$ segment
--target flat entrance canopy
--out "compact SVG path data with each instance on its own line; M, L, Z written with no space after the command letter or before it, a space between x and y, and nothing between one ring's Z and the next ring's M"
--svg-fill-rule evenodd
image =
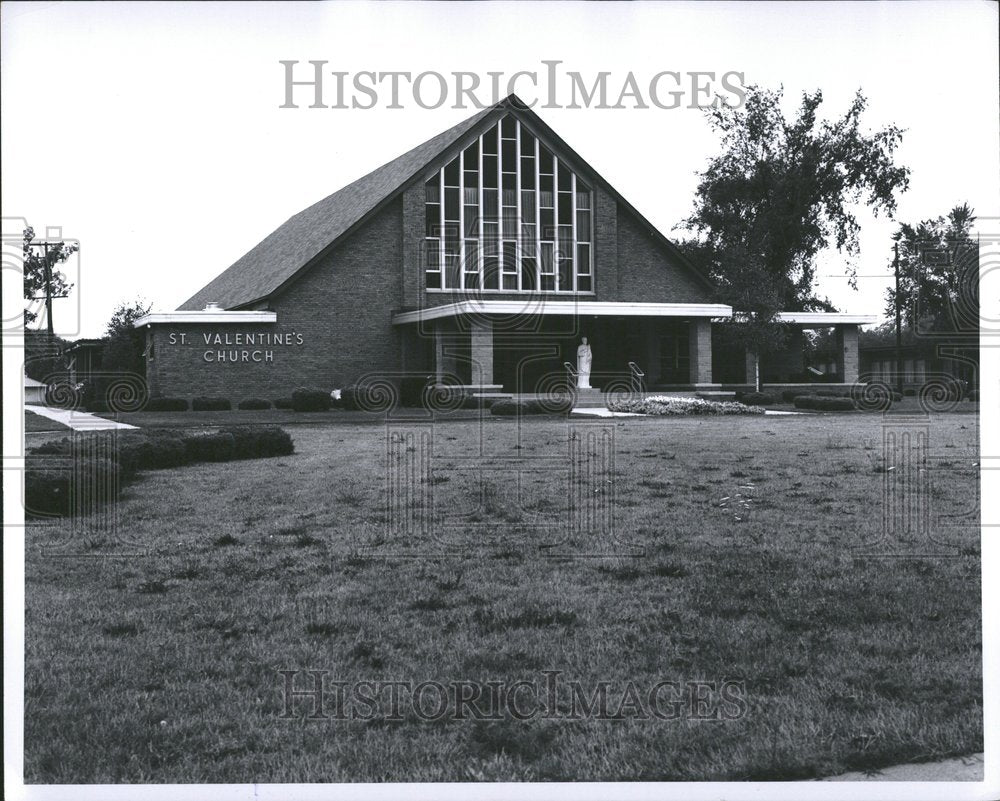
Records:
M702 303L609 302L540 296L509 300L468 299L394 314L391 322L396 326L416 326L415 336L406 338L411 347L432 349L418 360L433 365L439 380L448 375L457 376L462 383L505 387L509 391L535 392L576 365L578 344L586 337L593 353L593 378L606 385L641 375L648 387L718 389L713 373L712 324L740 318L729 305ZM838 335L838 373L847 383L857 380L857 326L874 322L874 317L844 313L790 312L779 314L776 320L800 328L834 327ZM752 373L750 356L746 357L748 374Z
M393 325L417 327L416 336L407 339L434 348L419 361L432 364L439 381L452 374L463 384L504 387L507 391L542 392L553 381L562 381L577 362L577 348L585 337L593 349L593 377L599 387L634 376L647 375L659 382L708 386L711 382L711 322L732 318L732 307L721 304L687 303L600 302L591 300L557 299L546 296L512 300L471 299L394 314Z
M554 300L545 296L521 300L466 300L449 304L396 313L392 319L394 326L462 316L491 315L509 315L513 316L534 315L584 316L713 318L728 319L733 316L733 307L722 304L613 302L565 300Z

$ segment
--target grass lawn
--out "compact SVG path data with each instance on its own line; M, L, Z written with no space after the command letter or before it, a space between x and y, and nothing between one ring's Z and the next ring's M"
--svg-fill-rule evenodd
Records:
M297 452L288 457L149 472L127 490L117 510L120 532L149 553L128 559L98 556L114 546L98 536L78 541L95 556L53 556L75 534L69 521L27 529L25 767L27 782L273 782L533 780L685 780L798 779L979 751L983 749L977 418L963 413L930 417L926 459L912 470L930 510L930 535L883 537L884 486L905 471L882 460L883 417L872 413L788 417L577 420L459 420L434 425L431 473L387 487L386 476L420 467L414 438L388 450L386 427L342 424L290 428ZM643 692L663 681L742 681L740 714L713 721L689 712L665 720L631 713L572 717L570 697L557 696L556 714L494 720L395 714L384 705L366 719L309 719L311 701L299 699L286 719L283 670L328 670L328 681L536 682L555 670L590 693L606 682L615 710L630 683ZM389 508L410 496L435 526L389 526ZM563 526L570 506L608 525ZM593 432L612 438L613 459L604 457ZM294 687L307 690L311 681L301 673Z
M73 430L64 424L27 410L24 412L25 418L25 433L50 432L69 432Z

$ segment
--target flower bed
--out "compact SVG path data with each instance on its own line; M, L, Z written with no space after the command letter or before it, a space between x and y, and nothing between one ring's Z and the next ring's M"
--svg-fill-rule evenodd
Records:
M661 416L718 415L756 415L765 413L763 408L734 402L717 402L700 399L658 396L652 396L642 399L609 400L608 407L611 412L625 412Z

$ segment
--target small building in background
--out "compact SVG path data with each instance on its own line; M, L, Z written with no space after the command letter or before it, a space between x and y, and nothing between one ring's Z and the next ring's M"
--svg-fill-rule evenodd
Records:
M71 343L64 351L68 380L71 385L85 383L94 375L102 371L103 351L106 343L106 339L90 339L82 338Z
M42 382L38 381L27 376L24 376L24 404L44 405L46 401L46 395L47 385Z

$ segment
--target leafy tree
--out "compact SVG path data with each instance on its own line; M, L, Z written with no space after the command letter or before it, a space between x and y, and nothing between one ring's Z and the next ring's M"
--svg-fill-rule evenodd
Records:
M133 372L143 375L143 352L145 340L145 333L135 328L133 323L151 310L151 304L139 299L129 303L122 302L118 305L107 325L105 334L107 339L103 352L103 365L106 370L120 372Z
M832 122L817 118L823 92L804 93L796 116L788 121L780 108L783 92L749 86L744 106L738 109L722 103L705 111L711 127L721 138L722 150L701 174L692 215L684 222L698 237L684 246L689 256L711 276L718 287L717 298L742 313L736 321L735 336L758 356L782 346L787 332L774 320L779 311L833 311L828 301L815 297L816 257L831 244L849 257L846 268L851 285L856 289L856 272L853 262L859 251L858 238L860 227L849 205L863 202L877 213L894 214L897 194L908 187L909 170L892 162L903 132L893 124L871 134L862 131L861 120L867 101L859 90L845 115Z
M53 298L66 298L73 287L56 267L67 260L79 248L79 244L36 242L34 229L30 226L23 231L24 296L25 300L45 300L46 307L47 332L51 338L54 334L51 302ZM37 319L39 313L26 309L24 313L24 322L26 327Z
M978 329L979 245L971 232L976 219L973 209L966 203L954 207L947 215L924 220L914 225L902 223L893 235L898 249L900 279L898 296L894 287L886 291L886 316L894 316L898 301L906 327L914 333L974 331Z

